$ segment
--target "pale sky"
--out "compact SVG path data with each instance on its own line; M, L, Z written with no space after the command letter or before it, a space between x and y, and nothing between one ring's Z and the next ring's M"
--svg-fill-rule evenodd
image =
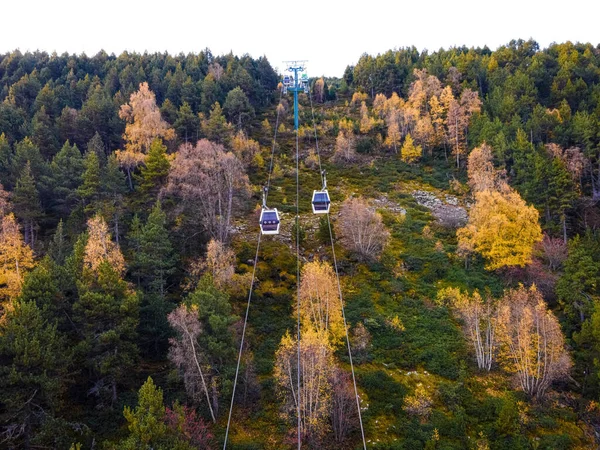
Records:
M378 54L391 49L414 45L417 49L433 51L454 46L488 46L493 50L513 39L535 39L543 49L553 42L590 42L595 46L600 43L600 0L505 0L494 2L482 0L382 1L344 1L311 0L287 2L271 0L214 0L210 1L178 0L161 1L113 0L96 1L76 0L0 0L0 54L13 50L82 53L92 56L101 49L117 55L124 50L142 52L196 53L207 47L216 55L232 52L237 55L247 53L254 57L266 55L273 67L283 69L285 60L308 60L307 69L309 76L341 76L347 65L356 63L362 53Z

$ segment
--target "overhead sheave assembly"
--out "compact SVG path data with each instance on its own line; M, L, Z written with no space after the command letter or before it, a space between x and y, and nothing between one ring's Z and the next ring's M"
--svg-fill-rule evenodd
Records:
M325 171L322 172L323 178L323 186L321 190L314 190L312 198L312 209L314 214L328 214L330 209L330 198L327 189L326 178Z
M263 192L263 202L259 222L260 227L262 235L274 235L279 234L280 225L280 221L279 214L276 208L271 209L267 207L266 202L267 191L267 187L264 187Z

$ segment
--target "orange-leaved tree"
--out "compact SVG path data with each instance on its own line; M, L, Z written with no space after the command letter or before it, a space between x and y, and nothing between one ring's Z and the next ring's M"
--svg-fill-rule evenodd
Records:
M150 90L147 81L139 85L139 90L131 94L129 103L122 105L119 112L119 117L127 122L123 137L126 143L124 150L117 150L115 153L120 164L127 172L131 189L132 187L131 172L143 162L153 140L158 137L168 140L175 138L175 133L168 123L162 119L160 111L156 103L155 94Z

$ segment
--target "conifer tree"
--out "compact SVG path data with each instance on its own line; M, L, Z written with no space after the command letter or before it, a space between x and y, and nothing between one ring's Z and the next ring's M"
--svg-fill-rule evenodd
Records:
M184 101L178 112L177 118L173 125L179 139L179 142L194 142L198 140L198 135L200 124L198 116L193 113L192 109L188 103Z
M16 185L12 198L15 215L22 221L25 232L25 241L33 248L35 241L35 232L38 226L38 222L42 216L42 211L38 191L31 170L31 164L27 162Z
M45 257L25 278L19 298L20 302L34 302L48 321L52 322L57 320L61 322L65 320L64 313L65 306L64 297L59 286L61 275L59 272L59 268L49 257Z
M82 156L76 145L71 146L68 140L59 152L55 155L50 166L51 172L51 183L53 194L52 198L53 208L61 218L66 218L78 201L79 195L77 190L82 180L82 176L84 169L84 165Z
M568 256L563 265L565 269L556 286L556 293L566 319L567 325L566 330L568 336L580 328L583 322L591 316L594 306L594 298L598 298L600 283L600 263L598 256L599 246L590 235L582 237L578 235L569 241L568 248Z
M65 261L69 251L68 245L66 240L66 236L62 219L61 219L56 229L52 240L49 247L49 254L52 259L56 264L63 265Z
M127 191L125 174L119 169L118 161L115 156L111 155L108 159L104 175L102 179L101 188L101 198L102 202L101 211L103 216L107 218L112 225L116 242L119 243L120 237L120 226L121 218L124 212L124 196Z
M211 141L221 144L228 142L231 134L231 125L227 121L223 114L223 110L218 102L215 102L211 108L209 118L202 121L201 128L202 126L202 131L207 137Z
M174 250L171 244L168 231L166 228L166 215L162 210L160 202L157 202L151 212L146 223L139 234L139 246L134 256L134 263L136 270L132 273L139 278L142 286L146 291L154 293L164 297L167 279L175 270L175 259Z
M3 407L0 411L0 422L13 433L4 434L4 442L16 448L31 448L32 440L44 421L50 421L58 411L66 385L65 381L71 358L71 353L67 348L65 341L52 323L45 319L41 309L34 302L28 301L23 302L19 301L0 323L0 385Z
M84 171L82 177L82 182L77 191L84 203L84 207L86 214L91 215L98 210L98 202L100 198L101 183L100 172L100 167L98 157L95 152L88 152L85 157L84 164Z
M144 203L150 201L155 198L159 190L165 184L169 172L170 164L166 154L166 147L158 137L152 143L144 165L141 169L141 174L135 178L138 182L138 189L143 197Z
M103 259L94 272L84 267L82 280L77 281L78 299L73 306L74 318L83 336L83 341L79 344L78 349L92 375L90 382L94 385L93 391L102 397L102 386L109 386L111 405L117 400L117 386L135 365L138 353L136 342L136 330L138 322L138 298L107 259Z
M97 154L99 162L101 167L105 166L107 159L105 148L104 144L100 135L97 131L89 142L88 140L86 149L86 153L89 152L94 152Z
M127 449L142 449L163 448L159 447L168 431L167 426L164 421L165 411L163 400L163 394L161 389L156 387L151 377L148 377L147 381L141 387L138 394L138 404L135 409L125 406L123 414L128 423L128 427L130 434L126 441L123 443L122 448Z

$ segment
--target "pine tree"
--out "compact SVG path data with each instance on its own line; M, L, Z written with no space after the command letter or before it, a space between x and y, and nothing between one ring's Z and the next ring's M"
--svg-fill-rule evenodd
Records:
M209 140L220 144L228 142L231 136L231 125L227 123L225 116L223 115L223 111L219 103L215 102L211 108L209 118L202 121L202 130Z
M169 172L170 164L166 154L166 147L158 137L153 142L148 153L145 163L141 170L141 174L135 178L138 182L138 189L143 199L143 203L153 200L156 196L161 187L165 184Z
M10 447L30 449L32 439L44 421L51 421L58 409L66 386L65 381L71 358L71 353L68 349L65 341L52 323L45 319L41 309L33 302L27 301L23 302L19 301L0 323L0 385L3 407L0 411L0 422L6 427L15 427L15 434L7 434Z
M102 203L101 208L102 215L112 224L114 234L116 242L119 243L120 237L120 226L121 218L124 212L124 196L127 191L125 174L119 169L118 161L115 156L111 155L108 159L104 175L102 179L101 188L101 199Z
M84 169L84 165L82 156L76 145L71 146L68 140L59 152L55 155L50 166L51 172L51 184L53 192L52 201L52 207L60 218L66 218L79 201L79 195L77 190L82 181L82 176Z
M98 202L100 198L101 183L100 172L100 167L98 157L95 152L87 152L84 162L84 170L82 178L82 182L77 191L84 203L85 207L85 211L88 216L93 215L98 209Z
M63 222L61 218L55 232L52 241L50 242L49 251L48 253L52 259L56 264L62 265L64 264L69 251L68 245L66 239Z
M148 291L164 296L167 278L174 273L176 260L173 248L170 241L168 231L166 228L166 214L162 211L160 202L157 202L140 233L139 242L139 249L135 255L135 264L137 268L137 274L141 280L141 285Z
M598 297L600 285L600 262L597 255L600 248L594 238L590 235L582 237L578 235L569 241L568 248L568 256L563 265L565 269L556 286L556 293L560 304L567 319L566 331L568 336L580 328L582 323L592 315L594 304L594 298Z
M15 215L22 221L25 232L25 241L33 248L35 241L35 232L38 226L38 222L42 216L42 210L38 192L35 181L32 175L30 162L27 162L16 185L12 198Z
M107 158L104 144L100 135L97 131L92 138L87 144L86 153L91 152L95 152L98 157L99 162L101 167L106 166Z
M109 260L103 260L94 271L84 268L82 280L77 281L78 299L73 307L74 319L83 335L83 339L78 348L94 378L90 381L98 386L106 385L110 386L110 397L113 405L117 398L117 385L133 368L137 359L136 330L138 322L138 307L139 301L136 293L132 291L117 270L113 269Z
M128 427L130 434L126 441L122 444L124 449L147 449L158 448L167 433L167 427L164 421L165 411L163 400L163 394L161 389L156 387L151 377L148 377L147 381L141 387L138 394L138 404L135 409L125 406L123 414L128 423Z
M198 140L198 135L200 124L198 116L193 113L192 109L188 103L184 102L180 108L175 122L173 125L179 139L179 142L194 142Z

